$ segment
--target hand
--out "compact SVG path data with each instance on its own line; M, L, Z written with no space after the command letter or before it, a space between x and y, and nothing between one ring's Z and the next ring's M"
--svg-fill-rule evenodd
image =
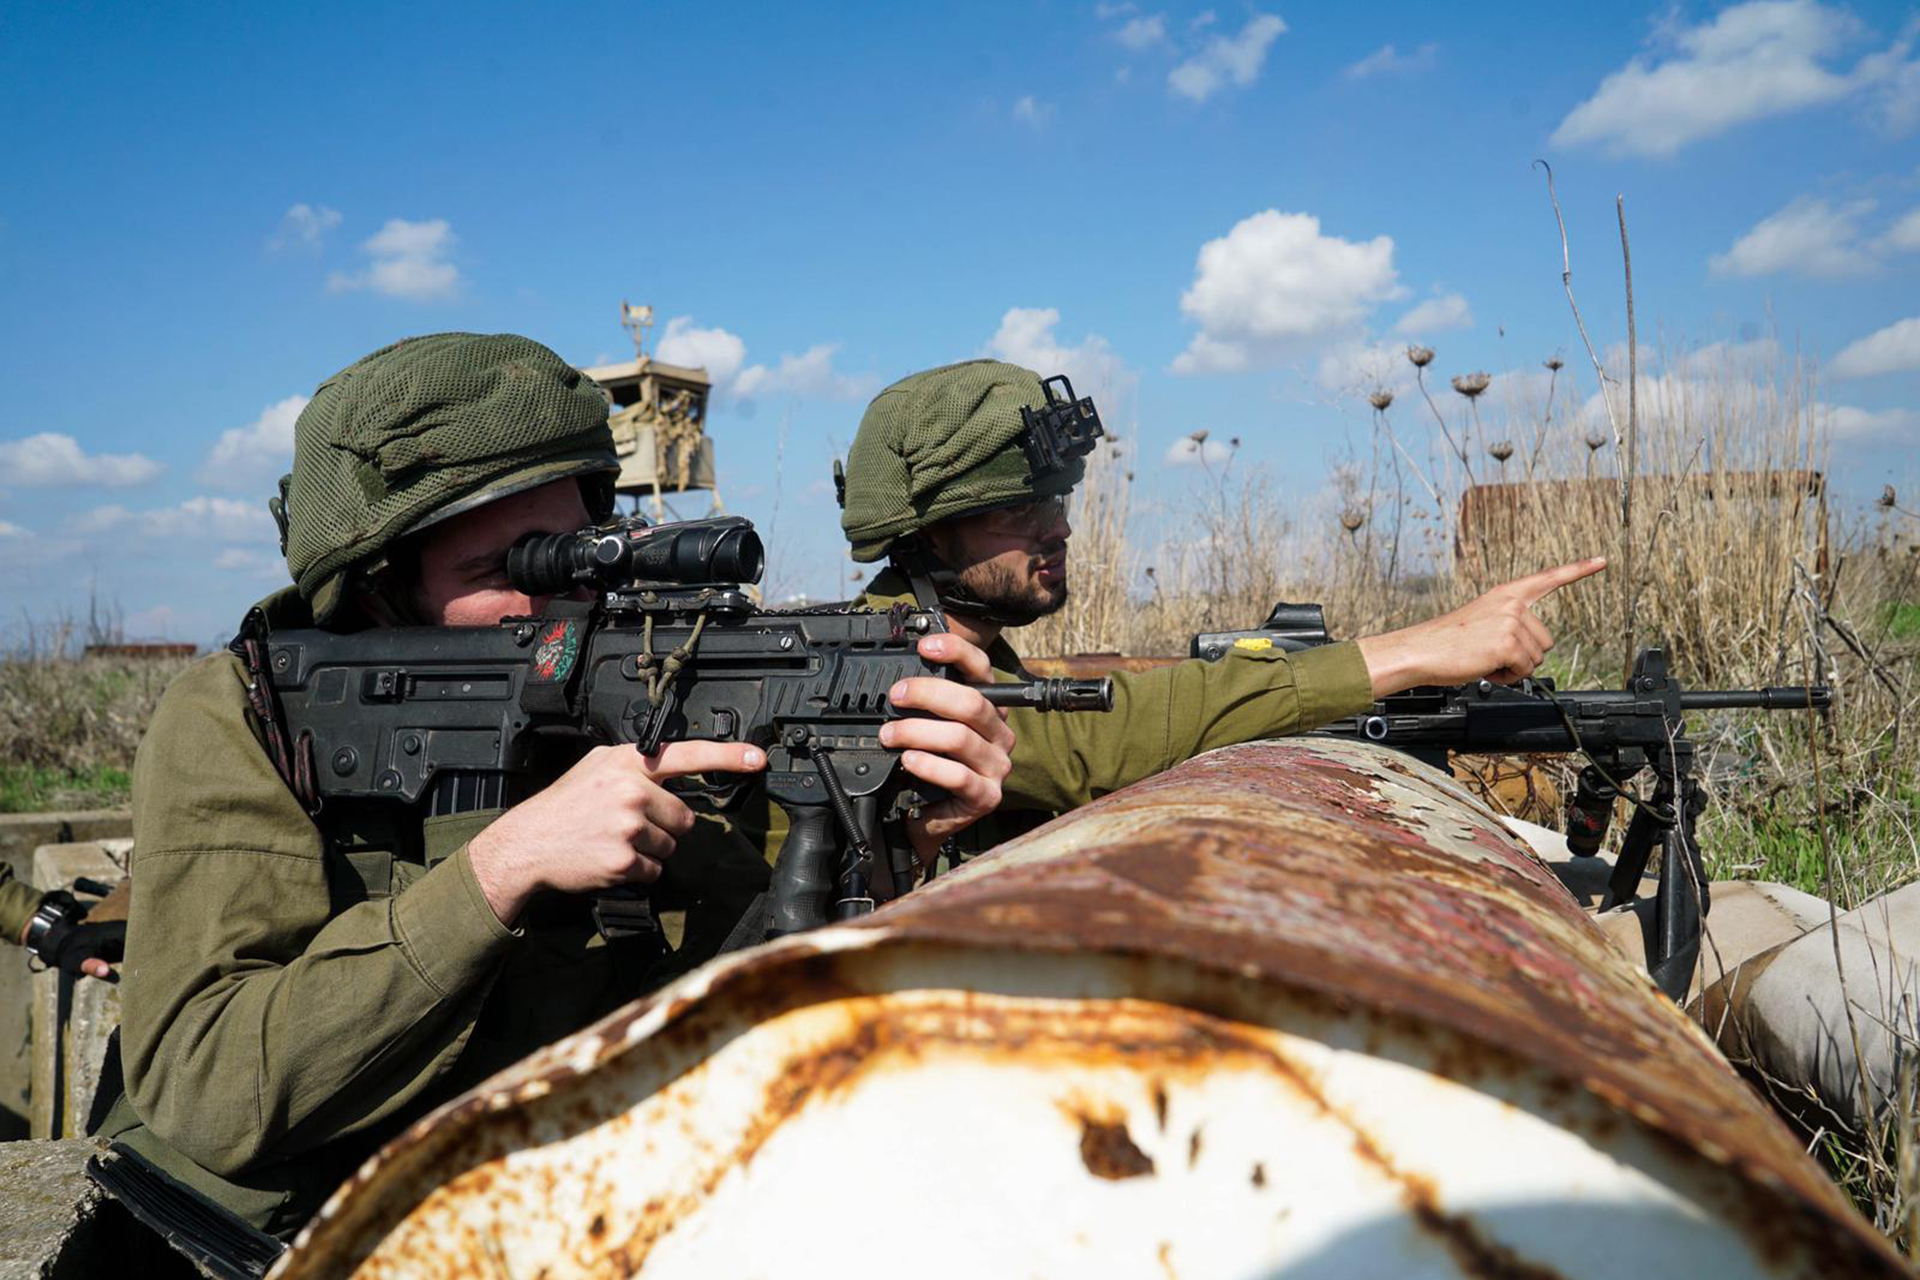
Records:
M506 812L468 843L468 855L483 893L500 920L510 926L530 898L538 891L587 892L657 879L678 838L694 827L692 810L660 783L684 775L715 772L751 773L765 768L766 754L757 747L706 741L671 743L652 756L642 756L631 746L596 747L546 789Z
M913 717L886 722L879 733L883 746L902 750L901 764L910 774L947 792L947 797L923 808L920 816L907 822L908 836L922 862L931 862L943 841L999 807L1002 782L1010 771L1014 735L1005 722L1005 714L968 685L939 677L916 677L898 682L888 695L895 707L925 711L935 718ZM954 668L966 682L989 684L994 675L982 649L954 633L922 637L917 650L927 660Z
M41 938L35 953L51 968L56 968L76 976L87 976L111 982L117 981L110 964L123 960L126 929L125 920L96 923L88 923L77 917L52 926Z
M1533 673L1553 643L1551 633L1533 612L1533 606L1552 592L1606 568L1604 556L1556 567L1500 585L1459 609L1402 630L1359 640L1376 699L1420 685L1453 685L1483 678L1509 684Z

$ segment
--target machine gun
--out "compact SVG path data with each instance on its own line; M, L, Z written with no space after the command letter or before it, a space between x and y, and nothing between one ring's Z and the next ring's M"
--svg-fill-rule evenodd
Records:
M758 780L791 820L768 894L768 937L870 912L875 875L900 876L911 853L884 840L883 825L939 795L907 774L877 736L883 723L899 716L886 695L900 678L946 674L917 654L918 639L946 628L939 612L901 606L882 612L842 607L763 610L743 587L762 575L763 544L747 519L722 517L651 526L637 516L575 533L527 536L509 551L506 574L517 590L553 599L541 617L510 618L490 627L400 627L342 635L316 629L279 630L264 638L266 669L310 812L332 799L418 805L424 816L506 807L531 794L563 762L596 744L631 744L647 754L670 742L695 739L750 743L767 751L768 767L760 779L677 780L673 789L724 812ZM989 703L1054 711L1111 709L1111 681L1057 679L983 686ZM611 894L596 906L596 919L609 934L651 928L648 904Z
M1634 811L1619 849L1602 909L1634 901L1657 845L1660 859L1648 969L1658 986L1677 1002L1684 1000L1699 951L1702 919L1711 905L1695 828L1705 796L1694 774L1696 748L1686 732L1685 711L1726 709L1823 710L1831 705L1831 690L1820 685L1751 690L1685 690L1673 675L1664 649L1642 649L1624 690L1559 691L1551 678L1529 678L1507 686L1484 680L1452 687L1419 687L1379 700L1370 711L1320 727L1316 734L1378 742L1446 770L1449 751L1480 753L1579 753L1586 759L1565 814L1569 848L1576 856L1595 856L1607 834L1617 800L1626 796ZM1321 606L1282 603L1260 629L1202 634L1194 638L1193 656L1217 659L1236 646L1298 649L1329 642ZM1637 797L1626 784L1647 769L1654 778L1650 797Z

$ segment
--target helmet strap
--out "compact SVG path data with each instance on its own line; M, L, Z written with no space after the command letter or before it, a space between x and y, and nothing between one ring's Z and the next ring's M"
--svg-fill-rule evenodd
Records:
M923 536L917 533L899 538L889 549L890 563L908 578L919 606L939 614L945 626L944 610L948 610L1001 627L1026 625L1032 619L1024 615L1015 616L1002 613L983 601L961 582L959 572L946 562Z

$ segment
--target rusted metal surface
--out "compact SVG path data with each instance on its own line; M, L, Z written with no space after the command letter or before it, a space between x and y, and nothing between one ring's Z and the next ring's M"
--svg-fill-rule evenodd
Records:
M1087 679L1121 672L1138 673L1176 664L1187 659L1173 656L1141 656L1112 653L1096 653L1022 659L1022 665L1035 677Z
M284 1280L342 1276L1064 1275L1157 1277L1397 1274L1486 1276L1907 1275L1905 1268L1693 1026L1613 953L1546 870L1450 779L1368 744L1299 740L1218 751L1061 819L864 920L728 957L518 1065L414 1127L336 1196L277 1273Z

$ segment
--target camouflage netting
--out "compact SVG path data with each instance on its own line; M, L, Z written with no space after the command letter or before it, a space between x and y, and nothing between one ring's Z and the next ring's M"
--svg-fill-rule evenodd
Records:
M880 560L895 539L948 517L1067 492L1082 478L1085 463L1076 457L1069 466L1035 484L1024 452L1017 441L1023 429L1022 406L1039 408L1048 404L1040 378L1035 372L999 361L976 360L912 374L882 391L866 410L846 462L846 488L842 525L857 561Z
M449 333L407 339L369 355L324 382L298 419L287 501L286 554L290 573L322 623L340 604L344 570L379 554L403 534L450 514L554 479L616 469L606 398L596 384L542 345L520 336Z

